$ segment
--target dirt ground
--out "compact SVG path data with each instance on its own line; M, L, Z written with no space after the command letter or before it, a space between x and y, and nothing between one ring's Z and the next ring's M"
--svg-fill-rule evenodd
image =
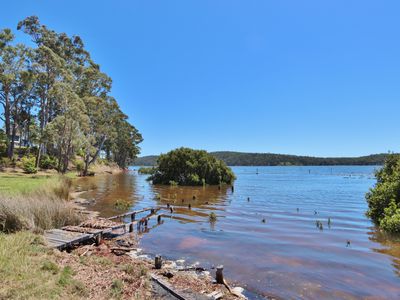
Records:
M175 262L169 261L164 261L162 269L155 271L153 261L133 254L138 247L138 241L130 235L113 239L104 240L99 246L91 245L86 245L75 249L69 253L54 250L57 263L63 267L69 266L73 271L73 278L79 283L77 288L81 290L76 294L88 299L177 299L168 292L152 279L152 276L156 276L166 283L175 291L190 299L212 299L211 293L223 295L223 299L239 299L239 297L231 294L225 286L213 283L213 279L209 272L197 272L193 270L182 271L177 268Z

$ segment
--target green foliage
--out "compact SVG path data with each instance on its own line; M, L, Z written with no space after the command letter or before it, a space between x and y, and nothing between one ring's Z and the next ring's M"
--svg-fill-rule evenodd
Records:
M74 272L70 266L65 266L61 272L58 282L59 285L61 286L65 286L70 284L73 279Z
M209 215L209 222L213 223L217 221L217 217L215 213L213 212L212 211Z
M57 160L56 158L46 154L47 155L42 156L40 160L40 165L39 163L40 168L45 169L56 169L57 167Z
M400 154L390 154L387 158L383 167L379 170L376 173L377 182L374 188L369 191L366 196L369 208L367 214L373 221L383 229L390 232L400 232Z
M122 296L124 285L122 281L123 280L118 279L114 279L116 280L113 280L110 291L110 296L117 299L120 299Z
M11 159L7 157L1 157L0 160L0 167L4 168L9 167L13 167L15 166L15 162Z
M21 160L21 166L25 173L30 174L32 174L37 173L36 162L35 158L33 157L23 157Z
M83 161L79 159L75 159L73 163L74 163L76 170L79 172L83 171L84 167L84 163Z
M125 210L129 209L132 204L128 201L120 199L117 199L114 205L116 209L121 210Z
M288 155L268 153L246 153L238 152L223 151L219 152L209 152L212 156L225 162L229 166L271 166L312 165L382 165L384 162L387 154L380 154L358 157L336 157L329 158ZM153 156L147 156L136 158L134 164L138 166L153 166L157 164L158 156L151 155Z
M41 268L42 270L50 272L55 275L56 274L59 272L59 268L57 264L50 260L45 260L43 263Z
M138 173L143 174L148 174L150 175L154 173L155 169L151 167L141 167L140 169L139 167Z
M162 155L158 159L158 164L153 175L149 176L149 180L152 180L154 184L168 184L172 181L176 182L179 185L203 185L204 182L211 185L217 185L223 183L230 184L235 180L235 176L232 171L225 163L202 150L195 150L182 147Z
M384 209L384 216L382 220L380 221L380 225L383 230L393 233L400 233L400 209L396 203L392 200L389 205L389 206Z
M1 116L5 130L0 132L0 153L11 159L15 153L23 148L15 148L15 140L17 136L24 137L22 142L28 145L19 156L33 154L37 155L36 167L55 168L55 161L43 156L47 155L56 158L58 172L66 173L71 158L78 154L83 160L82 174L87 175L90 166L95 163L102 151L106 153L107 159L116 163L123 169L139 154L138 144L142 141L142 137L135 127L128 122L128 118L121 110L116 100L110 96L112 81L92 59L79 36L69 36L64 33L58 33L41 24L37 16L31 16L19 22L17 28L31 37L34 47L14 43L14 35L10 29L0 30L0 96L2 107ZM32 144L38 146L33 149Z

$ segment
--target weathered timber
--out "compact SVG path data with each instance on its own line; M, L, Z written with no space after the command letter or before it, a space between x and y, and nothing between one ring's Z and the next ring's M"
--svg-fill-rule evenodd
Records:
M162 257L160 255L156 255L155 258L155 269L161 269L162 267Z
M189 298L188 298L181 293L173 289L173 288L170 284L166 282L156 275L155 274L151 274L151 276L152 280L159 284L160 286L175 297L180 300L189 300Z
M143 212L150 211L154 209L154 210L156 209L149 207L151 208L145 208L140 210L128 212L123 214L118 215L107 218L109 220L111 220L119 218L123 218L129 216L135 215Z
M216 282L219 284L224 284L223 267L222 265L218 266L217 265L216 272Z
M61 250L76 244L86 241L92 238L94 236L91 234L72 232L68 231L59 229L52 229L50 230L46 230L44 234L44 236L48 243L50 247L55 248L57 248Z

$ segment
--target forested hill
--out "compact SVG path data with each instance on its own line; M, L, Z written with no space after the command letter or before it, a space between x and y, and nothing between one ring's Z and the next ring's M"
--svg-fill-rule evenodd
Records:
M211 152L212 155L219 159L223 160L227 165L234 166L267 166L290 165L382 165L387 154L375 154L367 156L355 157L315 157L265 153L248 153L224 151L218 152ZM134 165L145 165L143 166L155 165L158 156L146 156L137 158L134 162Z

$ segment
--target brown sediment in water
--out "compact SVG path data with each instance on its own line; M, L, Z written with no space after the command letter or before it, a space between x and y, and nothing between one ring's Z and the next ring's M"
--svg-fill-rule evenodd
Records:
M182 271L176 269L175 261L165 261L162 270L155 270L150 259L144 258L137 258L127 255L129 252L120 247L121 240L127 250L138 249L140 235L131 233L116 238L106 239L99 246L89 245L76 248L70 253L54 250L57 261L61 266L70 266L75 272L74 279L82 283L85 288L85 299L108 299L113 296L114 291L113 286L116 281L122 282L122 288L119 292L122 299L129 299L133 297L140 299L175 299L151 280L151 274L159 276L170 285L177 292L189 295L193 299L208 299L213 293L223 295L224 299L233 299L246 298L241 295L242 289L236 287L233 294L223 285L213 283L213 279L209 272L198 272L190 270ZM98 216L98 212L85 209L90 201L80 197L85 191L75 191L69 195L81 214L86 211L90 219ZM194 237L183 240L179 247L183 249L196 247L204 242L200 239Z

